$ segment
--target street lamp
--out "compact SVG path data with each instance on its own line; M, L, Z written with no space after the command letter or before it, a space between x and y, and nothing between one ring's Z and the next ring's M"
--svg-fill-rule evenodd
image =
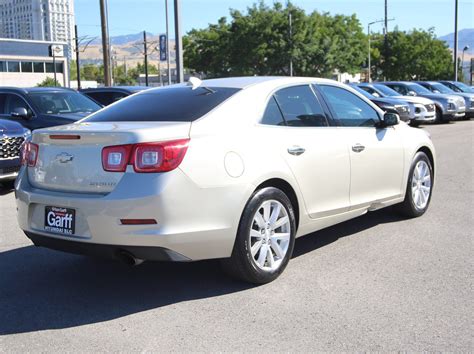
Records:
M464 77L463 71L464 63L464 55L465 51L469 50L469 46L467 45L463 48L462 55L461 70L462 76Z
M383 23L381 22L387 23L385 22L396 20L393 18L391 19L384 19L375 21L368 23L368 71L367 80L370 84L371 80L371 37L370 26L377 23Z

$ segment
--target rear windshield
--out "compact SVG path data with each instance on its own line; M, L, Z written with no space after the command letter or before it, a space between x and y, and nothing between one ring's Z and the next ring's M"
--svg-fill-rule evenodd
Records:
M177 87L168 87L163 89L149 90L143 92L136 95L130 96L92 115L84 120L88 122L147 121L166 121L189 122L196 120L209 112L214 108L240 90L235 88L209 87L210 88L199 87L194 90L190 87L184 86Z

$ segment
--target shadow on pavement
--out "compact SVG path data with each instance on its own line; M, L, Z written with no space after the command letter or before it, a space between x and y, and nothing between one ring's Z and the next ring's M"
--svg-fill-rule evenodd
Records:
M41 330L67 328L106 321L139 312L185 301L219 296L249 289L252 285L232 280L222 272L218 261L210 261L190 263L145 263L138 267L131 268L117 262L92 259L28 246L0 253L0 335L29 332ZM379 224L399 221L388 211L371 213L361 217L298 239L295 246L294 257L300 256L336 241L340 238L351 235Z
M8 194L13 192L14 190L14 182L1 182L0 185L0 196Z

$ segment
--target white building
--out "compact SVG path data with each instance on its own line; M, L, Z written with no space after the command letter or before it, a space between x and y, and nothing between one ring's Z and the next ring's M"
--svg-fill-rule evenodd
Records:
M69 48L73 48L74 34L74 9L73 0L0 0L0 38L5 38L46 41L55 42L67 42ZM68 53L69 58L72 53Z

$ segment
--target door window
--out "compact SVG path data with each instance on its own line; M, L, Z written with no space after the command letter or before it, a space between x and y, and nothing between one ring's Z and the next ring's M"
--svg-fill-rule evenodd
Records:
M272 96L265 110L261 123L267 125L276 125L281 126L286 125L282 114L274 97Z
M323 109L320 103L309 85L303 85L301 86L295 86L279 90L275 95L276 100L281 111L288 126L303 127L324 127L329 125Z
M407 95L408 91L405 87L401 85L391 84L390 85L386 85L388 86L402 95Z
M14 112L16 108L25 108L30 116L34 115L33 114L33 113L29 106L25 101L25 100L20 97L17 95L12 94L8 94L7 96L6 94L5 107L5 114L10 114Z
M325 85L320 85L319 87L331 109L335 117L340 123L340 125L348 127L373 127L379 120L379 116L375 109L374 109L362 99L350 92L340 87Z

